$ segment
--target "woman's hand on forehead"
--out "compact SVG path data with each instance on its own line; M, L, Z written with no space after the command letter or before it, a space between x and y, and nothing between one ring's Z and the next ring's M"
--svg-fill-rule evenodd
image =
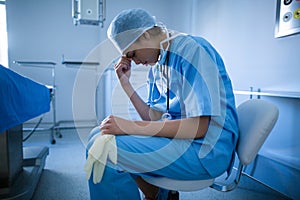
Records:
M132 59L125 56L122 56L119 60L117 66L118 64L131 65L131 63Z
M127 58L124 56L122 56L118 62L114 67L117 75L122 85L122 83L127 84L129 82L131 67L131 59Z

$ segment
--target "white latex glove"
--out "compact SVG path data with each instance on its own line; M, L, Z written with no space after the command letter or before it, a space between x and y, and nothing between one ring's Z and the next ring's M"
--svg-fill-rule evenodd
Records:
M107 135L99 135L95 140L92 146L89 150L88 153L88 157L84 166L84 169L87 175L86 178L90 180L91 173L93 169L93 180L94 184L98 183L101 181L108 157L109 157L112 163L116 164L117 162L117 149L115 137L114 135L110 135L106 134Z

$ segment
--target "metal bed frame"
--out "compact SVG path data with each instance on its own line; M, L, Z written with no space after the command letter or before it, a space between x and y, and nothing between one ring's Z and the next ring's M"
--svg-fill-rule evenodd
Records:
M13 63L18 65L21 66L31 67L44 68L51 69L52 85L46 85L50 91L51 102L52 106L53 114L53 124L50 128L49 130L51 130L50 138L50 142L51 144L55 144L56 143L55 136L59 138L63 137L62 136L59 129L58 123L56 117L56 94L55 69L56 63L54 62L26 61L13 61Z

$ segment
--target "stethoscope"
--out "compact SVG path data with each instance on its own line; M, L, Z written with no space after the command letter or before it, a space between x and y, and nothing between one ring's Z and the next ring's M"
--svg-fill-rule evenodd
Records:
M170 92L169 83L170 79L169 76L168 57L169 57L168 52L170 44L169 41L170 40L168 30L167 32L167 36L166 40L162 41L160 45L161 51L160 57L159 59L158 66L156 66L156 70L154 76L154 82L156 82L157 76L158 78L157 73L159 73L159 77L161 81L161 86L162 88L160 92L159 91L160 95L157 99L150 99L154 102L156 102L161 98L163 91L163 74L165 73L166 84L167 88L166 93L167 97L166 102L166 112L162 114L161 119L162 120L170 120L172 119L172 115L169 113L170 105ZM165 50L164 49L162 44L165 42L167 42L167 46ZM153 98L153 91L154 85L152 88L152 93L151 98Z
M172 119L172 115L169 112L169 106L170 102L169 104L170 98L169 99L170 95L169 82L169 68L170 67L166 66L166 78L167 92L166 107L166 112L162 114L161 119L162 120L170 120Z
M161 85L162 89L161 88L160 96L156 99L149 99L153 102L158 102L161 97L161 93L163 93L163 74L165 70L166 85L167 87L166 96L167 94L166 105L166 112L162 114L161 119L162 120L171 120L173 116L169 113L170 105L170 89L169 85L170 79L169 69L168 65L169 53L168 53L170 45L170 40L182 34L183 33L172 33L172 37L168 30L165 26L161 26L166 30L166 36L167 36L165 40L161 41L160 46L161 51L160 56L158 60L158 66L156 66L156 71L154 75L154 82L156 82L157 76L158 78L157 73L160 73L159 77L161 81ZM164 50L163 45L165 43L167 43L167 46ZM154 85L152 88L152 93L151 98L153 98L153 91Z
M169 112L170 108L170 93L169 80L170 82L169 73L169 68L166 64L168 59L163 63L165 64L159 64L156 66L155 67L153 76L154 78L154 82L155 84L158 78L160 81L161 82L155 85L159 86L160 84L161 88L159 91L159 97L158 97L154 99L153 95L154 93L154 85L153 85L151 90L152 96L151 94L150 100L153 102L157 102L161 99L162 95L163 92L164 94L164 82L163 78L165 78L166 90L166 112L162 114L161 119L164 120L168 119L169 120L173 118Z

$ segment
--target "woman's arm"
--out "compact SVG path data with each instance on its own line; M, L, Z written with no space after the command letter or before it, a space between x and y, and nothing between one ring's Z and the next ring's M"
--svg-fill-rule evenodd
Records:
M109 116L101 123L100 128L103 134L123 135L127 134L131 135L135 135L156 136L172 138L182 138L191 139L204 137L207 131L210 118L209 116L194 117L190 118L176 120L156 121L133 121L113 116Z
M125 57L122 57L119 62L115 66L115 70L118 77L121 85L124 91L130 99L135 108L140 116L143 120L152 121L153 121L157 120L161 118L162 113L154 110L149 107L140 97L136 92L132 86L129 80L131 72L131 60Z
M126 94L127 94L138 113L142 119L142 120L151 121L155 121L160 119L162 114L161 112L151 109L141 98L136 92L133 88L131 84L129 83L130 84L123 85L123 88Z

